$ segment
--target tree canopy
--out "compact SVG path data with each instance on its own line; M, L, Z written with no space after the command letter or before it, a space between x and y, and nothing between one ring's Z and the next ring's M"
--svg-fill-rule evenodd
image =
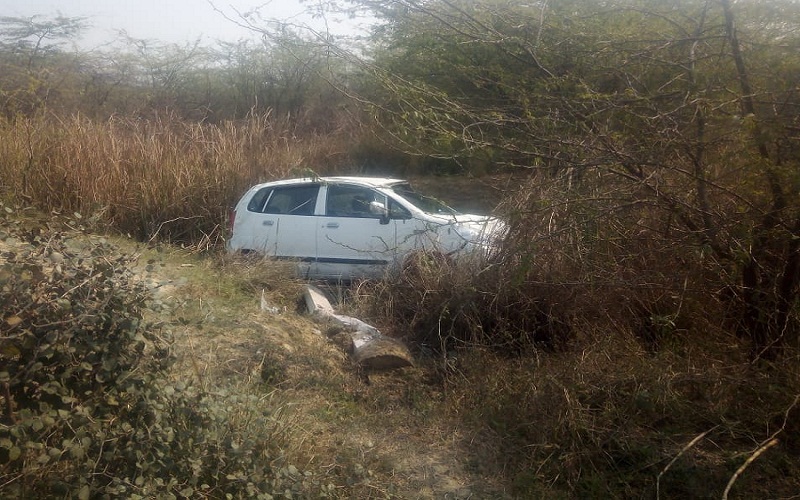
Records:
M398 147L409 152L453 159L465 169L510 167L530 170L539 179L558 183L563 203L590 204L611 228L624 218L627 236L638 230L664 245L711 265L707 268L732 286L744 312L740 330L756 340L757 350L768 351L783 341L797 296L800 217L798 136L800 55L800 4L790 0L764 2L623 0L599 2L548 1L521 5L490 1L408 1L370 2L386 22L376 30L374 65L369 65L379 89L371 99L379 122ZM618 237L606 228L599 230L604 241Z

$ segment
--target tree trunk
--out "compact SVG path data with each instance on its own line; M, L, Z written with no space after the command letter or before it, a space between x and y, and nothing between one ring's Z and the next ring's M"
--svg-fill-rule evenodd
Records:
M744 307L742 326L742 333L753 342L753 355L755 359L776 357L786 340L789 330L793 329L791 311L796 301L800 268L800 243L796 236L800 230L800 216L796 220L790 232L779 237L775 236L787 209L786 196L770 155L768 147L760 128L753 99L753 93L736 32L735 23L729 0L720 0L724 11L726 35L730 44L742 96L740 101L743 116L754 117L753 137L759 156L765 164L764 173L771 197L771 207L763 216L760 224L753 229L754 238L750 252L742 271L742 298Z

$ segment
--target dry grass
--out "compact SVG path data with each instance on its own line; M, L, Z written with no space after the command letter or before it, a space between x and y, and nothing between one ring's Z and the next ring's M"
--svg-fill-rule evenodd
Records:
M333 498L598 498L649 497L658 490L661 498L720 496L734 478L729 497L789 496L797 491L798 463L795 457L800 447L796 397L800 390L799 358L794 354L765 368L749 364L746 346L718 325L694 318L685 332L675 331L654 350L617 314L581 317L567 316L572 334L569 344L559 351L531 347L511 353L473 345L432 358L421 352L417 368L363 378L341 349L320 333L323 327L293 312L302 284L273 262L225 257L211 259L176 247L136 245L120 237L119 243L140 254L137 274L155 290L147 320L163 322L177 340L173 347L181 359L172 373L173 380L199 390L225 410L227 436L263 444L262 454L277 470L293 463L313 481L333 485ZM578 294L561 296L559 304L573 312L593 301L592 314L620 298ZM471 274L459 273L458 291L447 274L429 275L435 269L425 268L425 278L444 296L445 289L463 295ZM259 310L262 290L268 302L286 310L277 315ZM415 296L394 295L391 301L410 300Z
M463 458L468 452L468 444L443 408L446 402L435 368L427 365L385 374L372 374L366 380L341 347L324 335L325 326L295 311L303 286L283 264L257 258L224 256L212 259L168 246L150 249L140 244L139 274L155 286L155 303L148 319L167 322L175 340L174 349L180 355L172 377L224 401L230 399L231 426L242 429L242 434L255 440L261 431L252 428L253 422L262 422L274 446L270 451L284 463L295 464L300 470L313 472L313 479L334 485L333 498L466 498L473 495L501 498L503 487L490 476L480 476L464 468ZM268 303L282 310L277 314L260 310L261 292ZM265 422L264 411L271 417Z
M166 245L141 245L139 274L153 285L155 294L148 320L163 322L175 337L180 361L172 375L229 405L232 431L270 444L263 453L312 472L314 478L334 485L334 498L534 497L718 497L730 486L729 496L790 496L798 491L800 436L796 403L800 388L797 351L788 349L781 361L751 364L747 343L731 334L728 311L715 293L726 278L698 259L685 259L685 253L700 251L676 236L666 241L658 214L640 206L571 205L557 185L537 184L535 180L501 206L513 229L496 261L455 262L445 259L423 259L396 280L357 288L355 309L372 317L381 329L412 341L419 356L419 367L365 379L340 348L323 335L324 327L294 313L302 285L274 262L223 257L213 259ZM28 198L50 210L101 214L95 220L149 241L152 237L192 242L192 249L209 248L220 235L224 209L252 181L297 174L310 162L335 166L340 138L295 138L269 117L214 128L165 119L95 123L77 117L60 124L41 118L4 123L0 129L0 178L17 200ZM259 306L262 295L280 314L263 312ZM439 178L445 194L455 184Z
M724 335L706 342L704 349L692 348L690 353L668 348L652 355L631 335L610 336L606 329L584 339L580 349L559 353L535 352L522 357L510 357L483 350L463 351L450 356L445 411L460 426L473 446L468 460L477 473L502 476L513 495L520 498L642 498L655 494L657 477L662 498L719 497L738 466L778 433L780 444L764 454L738 479L734 490L739 498L790 495L798 489L797 426L786 426L786 415L797 415L796 396L800 391L797 356L784 360L770 376L753 370L747 359L746 350ZM708 434L687 450L685 445L703 432Z
M186 122L168 114L144 119L116 117L100 123L77 115L61 118L51 116L21 117L0 122L0 179L11 195L27 200L45 211L76 212L86 215L95 214L111 227L142 240L156 238L206 247L215 245L222 236L229 209L246 189L255 182L311 173L313 169L335 168L344 161L342 141L351 140L353 134L297 137L289 121L271 116L254 116L243 122L212 125Z
M787 349L780 361L752 362L750 342L735 335L735 310L716 292L725 287L728 276L697 256L703 253L690 239L664 230L660 213L645 205L616 206L570 200L553 185L533 183L507 199L504 209L512 228L500 254L490 262L460 262L426 256L396 279L357 289L355 307L397 335L412 340L422 356L431 356L446 396L433 413L443 422L449 422L471 445L467 462L476 474L501 476L512 495L522 498L642 498L658 493L661 498L718 497L732 484L730 495L744 498L792 496L799 490L797 453L800 430L796 424L800 377L797 346Z

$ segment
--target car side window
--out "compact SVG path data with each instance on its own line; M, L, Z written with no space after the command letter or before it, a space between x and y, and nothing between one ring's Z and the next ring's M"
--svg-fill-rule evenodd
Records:
M366 218L378 218L381 216L372 212L369 205L373 202L379 202L385 206L386 200L386 196L371 189L358 186L342 185L329 185L327 190L326 209L327 216L343 217Z
M389 199L389 217L392 219L411 219L412 217L411 212L395 200L390 198Z
M247 211L260 213L264 211L265 205L269 197L273 190L274 189L270 187L266 187L261 189L253 195L248 204Z
M272 214L301 215L313 215L319 189L319 185L304 185L300 186L289 186L273 188L266 188L256 193L253 197L248 205L248 210L256 212Z

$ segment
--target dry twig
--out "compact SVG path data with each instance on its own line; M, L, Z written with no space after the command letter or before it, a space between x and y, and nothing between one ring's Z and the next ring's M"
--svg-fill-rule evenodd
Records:
M684 453L690 449L707 435L719 426L715 426L710 429L700 434L693 439L686 445L682 448L680 452L674 457L672 459L657 476L656 489L656 499L658 500L660 497L660 482L662 477L671 467Z
M747 467L769 448L775 445L779 442L775 437L761 446L738 468L730 479L722 495L722 500L727 500L730 491L734 483Z
M727 500L729 492L740 475L744 472L746 468L762 454L770 448L778 443L777 435L784 431L788 420L789 414L794 407L800 402L800 394L795 396L795 397L791 405L785 410L783 423L780 428L776 431L755 450L751 455L735 472L730 479L723 493L722 500Z

